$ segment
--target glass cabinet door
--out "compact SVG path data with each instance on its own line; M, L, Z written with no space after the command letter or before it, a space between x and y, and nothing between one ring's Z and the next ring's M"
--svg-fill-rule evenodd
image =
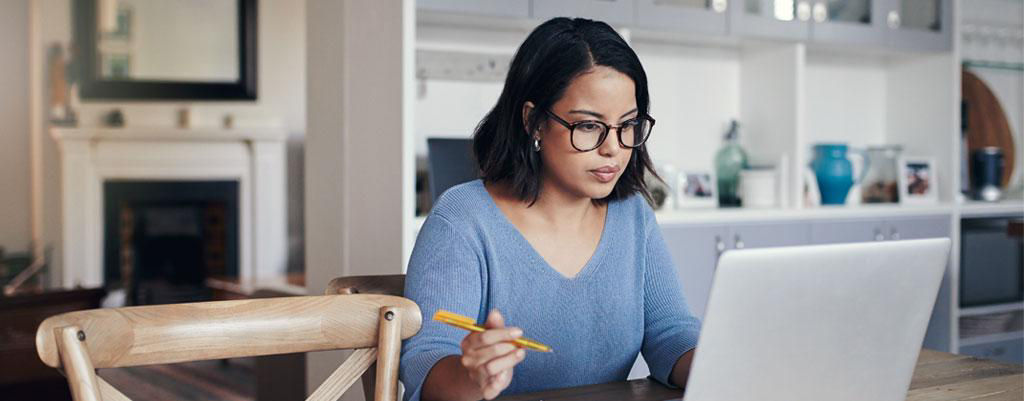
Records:
M730 6L729 2L738 0L636 0L637 17L636 25L642 28L646 27L663 30L714 35L727 35L727 11Z
M812 39L817 42L879 46L884 46L886 42L882 11L878 0L815 0L811 8L811 12L813 23L811 30Z
M741 36L760 37L778 39L805 40L809 37L812 12L812 0L733 0L741 3L736 7L732 7L732 30Z
M888 0L885 9L885 22L889 31L890 45L899 49L934 51L943 51L951 48L952 0Z
M556 17L579 17L600 20L616 26L628 26L634 24L634 0L541 0L532 2L532 17L541 21Z

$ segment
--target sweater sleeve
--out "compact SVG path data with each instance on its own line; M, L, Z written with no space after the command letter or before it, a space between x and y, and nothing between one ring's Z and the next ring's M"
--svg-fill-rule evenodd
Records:
M676 362L685 353L696 347L700 329L700 321L690 311L682 291L676 268L672 261L660 229L653 216L653 212L645 205L646 210L647 232L645 245L644 300L644 337L641 351L653 378L663 384L671 386L669 377Z
M461 355L460 343L467 333L435 321L431 318L439 308L479 319L482 289L485 285L481 271L483 267L477 254L450 222L440 215L431 214L422 227L413 250L408 267L404 295L418 304L424 317L420 332L403 342L400 363L400 379L405 389L404 399L416 401L420 399L422 387L426 377L434 365L447 355Z

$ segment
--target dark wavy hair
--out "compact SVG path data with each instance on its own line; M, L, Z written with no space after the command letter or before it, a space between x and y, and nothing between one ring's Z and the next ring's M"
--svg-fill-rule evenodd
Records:
M476 127L473 139L473 151L480 170L481 178L486 182L506 181L520 200L534 203L540 195L542 159L533 149L531 134L548 118L544 110L550 109L562 96L573 79L597 66L607 66L629 76L634 82L638 115L649 115L649 96L646 74L636 54L616 31L604 22L578 18L558 17L545 22L532 31L517 51L511 63L502 92L495 106ZM644 178L646 172L656 176L645 144L634 149L629 162L611 193L607 197L594 201L601 203L624 198L640 192L646 199L651 200ZM528 129L523 125L522 108L528 100L536 106L527 118ZM612 132L607 140L615 140Z

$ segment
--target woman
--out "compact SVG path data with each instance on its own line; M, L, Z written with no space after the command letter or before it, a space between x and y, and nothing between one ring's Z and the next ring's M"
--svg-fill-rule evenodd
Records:
M408 267L405 295L416 302L428 319L440 308L476 318L488 330L473 334L425 319L420 332L403 345L400 374L407 400L489 400L499 395L625 380L638 352L642 352L655 379L669 385L684 387L700 325L685 304L674 267L648 203L644 175L654 173L644 144L655 121L648 116L649 102L646 75L634 51L605 23L581 19L555 18L535 28L516 53L497 104L476 129L473 146L483 179L453 187L441 196L422 227ZM509 342L524 333L553 348L554 353L529 353Z

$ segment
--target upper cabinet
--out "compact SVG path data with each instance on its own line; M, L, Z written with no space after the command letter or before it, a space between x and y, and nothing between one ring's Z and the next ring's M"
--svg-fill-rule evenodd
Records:
M916 51L946 51L951 49L952 0L504 0L418 0L417 7L422 10L468 15L544 20L557 16L580 17L602 20L618 27L628 27L651 31L677 32L746 38L780 40Z
M733 0L730 15L730 30L733 34L744 37L793 40L806 40L810 34L811 2L807 0Z
M883 7L879 5L877 0L818 0L811 5L811 40L815 42L861 45L870 46L885 46L887 41Z
M544 20L551 18L564 16L571 17L580 17L600 20L613 25L625 26L634 24L634 0L536 0L532 2L534 18Z
M636 0L636 25L654 30L672 31L714 35L726 35L728 31L728 10L731 5L730 1L735 2L739 0Z
M875 0L884 4L885 22L888 29L889 45L897 49L939 51L951 49L952 37L952 5L951 0Z
M457 14L500 17L512 17L525 19L530 17L530 0L476 0L472 1L460 0L416 0L416 7L420 10L434 11Z

